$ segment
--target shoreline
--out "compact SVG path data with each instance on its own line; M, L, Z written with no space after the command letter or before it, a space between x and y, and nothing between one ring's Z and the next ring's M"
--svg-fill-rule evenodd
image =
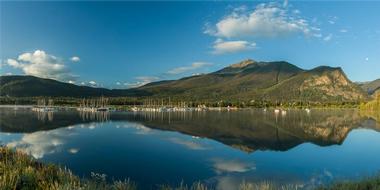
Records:
M330 110L337 109L360 109L359 105L356 107L344 107L322 106L311 106L297 107L279 106L257 107L253 106L241 107L205 107L205 110L214 111L220 111L217 109L224 110L228 110L232 111L239 110L260 109L267 109L272 110L276 109L285 110L295 110L314 109L323 110L328 109L332 109ZM0 104L0 108L31 108L36 107L39 105L25 104L18 104L14 105L10 104ZM124 106L116 105L110 105L107 107L114 108L130 108L130 109L134 107L141 108L145 108L150 109L159 108L159 106L153 106L149 107L141 105L137 106L129 105L122 105ZM81 108L80 106L64 105L58 105L54 106L50 106L55 108L64 109L74 109ZM184 108L195 109L200 107L180 107L172 106L172 108ZM171 107L169 106L162 106L165 107Z

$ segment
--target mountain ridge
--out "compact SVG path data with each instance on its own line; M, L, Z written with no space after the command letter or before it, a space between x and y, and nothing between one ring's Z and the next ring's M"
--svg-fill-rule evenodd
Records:
M117 96L163 98L168 96L174 98L194 101L201 100L255 100L278 101L355 101L369 98L368 95L356 84L350 81L346 75L340 67L319 66L313 69L307 70L298 67L286 61L264 62L249 59L233 64L211 73L181 78L177 80L170 80L153 82L136 88L126 89L118 89L96 88L65 83L50 79L46 79L30 76L1 76L0 81L0 95L10 97L46 96L79 97L106 96L117 97Z
M371 95L373 95L377 92L380 92L380 78L372 81L370 81L361 83L357 83L360 87Z
M190 78L186 80L182 79L156 85L143 86L139 88L155 94L162 94L168 96L174 96L180 94L183 96L195 96L195 98L206 99L204 96L213 97L210 99L250 99L258 99L274 101L279 100L287 100L296 101L301 99L305 101L308 99L317 101L322 99L326 101L334 99L336 101L354 101L358 99L364 99L368 97L358 86L350 81L340 67L321 66L310 70L305 70L298 67L285 61L271 62L260 62L245 60L246 61L231 65L214 72L208 74ZM287 88L282 88L282 84L286 84ZM206 91L212 94L201 93L202 91ZM171 93L169 92L175 88L175 92ZM315 91L312 87L318 87ZM339 89L334 92L335 88ZM291 93L283 93L287 91Z

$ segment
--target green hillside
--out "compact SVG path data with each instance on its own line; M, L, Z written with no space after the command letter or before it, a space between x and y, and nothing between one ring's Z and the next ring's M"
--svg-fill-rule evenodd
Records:
M184 98L196 101L205 99L212 100L226 99L233 100L253 100L284 101L353 101L364 100L368 98L365 92L349 80L341 69L323 66L310 70L304 70L286 62L256 62L252 60L247 60L240 63L229 66L213 73L185 78L178 80L155 84L151 84L138 88L152 94L157 97L163 97L167 96Z
M170 97L174 100L195 101L250 101L255 100L277 102L295 101L346 102L355 102L369 99L368 96L357 84L351 82L340 68L335 68L323 66L310 70L305 70L298 67L285 61L273 62L258 62L251 60L247 60L234 64L212 73L182 78L178 80L174 80L154 82L134 89L116 89L96 88L65 83L49 79L44 79L31 76L0 76L0 95L4 97L35 97L39 96L60 97L74 97L78 98L85 97L105 96L114 97L126 97L149 98L157 99Z
M97 88L85 86L80 86L72 84L61 82L55 80L49 79L45 79L32 76L0 76L0 96L17 97L35 97L39 96L60 97L84 97L107 96L122 96L141 95L135 90L112 90L104 88Z

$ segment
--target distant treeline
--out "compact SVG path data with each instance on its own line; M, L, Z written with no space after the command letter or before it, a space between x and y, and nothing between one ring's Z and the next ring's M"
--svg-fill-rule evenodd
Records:
M358 101L351 102L331 101L326 102L306 101L280 101L258 100L252 100L248 101L244 100L189 100L184 100L177 98L154 98L132 97L109 97L109 104L115 106L149 106L153 107L164 106L193 107L201 106L214 107L236 107L240 108L253 107L257 108L272 107L298 108L315 107L342 108L352 108L359 107L360 104L363 107L370 107L371 109L375 109L373 104L376 104L378 109L378 99L377 104L372 102L366 103ZM0 97L0 105L37 105L38 100L45 99L51 99L54 101L54 105L67 106L79 106L81 101L84 99L80 98L60 97L20 97L16 98L12 97Z

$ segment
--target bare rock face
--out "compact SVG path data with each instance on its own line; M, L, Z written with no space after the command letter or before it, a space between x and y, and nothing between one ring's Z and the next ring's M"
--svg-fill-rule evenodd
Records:
M238 63L230 65L231 68L243 68L249 65L256 63L254 60L248 59L243 61L242 61Z
M301 127L305 130L304 131L305 135L311 137L315 139L321 139L325 141L329 141L334 142L338 144L342 143L348 134L353 128L353 126L358 126L360 122L362 122L360 115L356 111L351 114L347 114L327 116L326 115L324 119L317 123L310 123Z
M304 81L300 87L300 91L315 90L321 91L324 95L328 96L337 97L342 97L342 99L349 100L361 99L365 98L362 91L354 84L348 79L340 68L331 68L325 71L324 71L319 74L315 75L311 75L309 78Z

